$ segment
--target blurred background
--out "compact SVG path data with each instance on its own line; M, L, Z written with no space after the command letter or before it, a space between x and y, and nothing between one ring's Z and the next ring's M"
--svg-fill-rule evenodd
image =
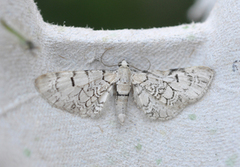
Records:
M95 30L106 29L112 30L121 29L136 29L145 28L162 27L179 25L185 23L189 23L192 21L187 18L187 12L189 8L194 4L194 0L35 0L45 22L60 25L72 26L79 27L89 27Z

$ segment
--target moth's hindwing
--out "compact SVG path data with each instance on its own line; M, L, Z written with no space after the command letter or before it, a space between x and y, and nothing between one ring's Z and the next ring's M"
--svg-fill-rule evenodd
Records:
M65 110L71 113L75 113L84 116L89 116L94 117L99 115L106 101L113 84L116 80L117 75L116 72L107 71L101 70L97 70L95 71L59 72L53 73L49 73L42 75L35 80L35 86L42 96L45 99L53 106L60 109Z
M200 67L195 67L174 69L166 71L158 71L158 70L146 72L147 73L139 72L133 72L132 76L133 92L134 99L140 109L142 109L146 115L153 119L167 120L173 118L178 114L190 103L196 102L198 100L204 95L208 88L213 78L214 72L213 70L207 67L199 66Z

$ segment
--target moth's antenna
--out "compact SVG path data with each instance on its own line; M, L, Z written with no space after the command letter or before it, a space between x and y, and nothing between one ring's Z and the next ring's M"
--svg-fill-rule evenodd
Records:
M106 48L106 49L103 53L100 58L100 62L105 66L110 67L117 66L119 65L109 65L104 63L103 61L103 57L105 53L109 50L113 48L113 47L109 48Z
M151 66L151 61L150 63L149 59L146 58L149 64L149 66L147 70L148 71L149 70Z
M150 60L146 58L149 64L149 66L147 70L145 71L148 71L150 69L151 65L150 61L148 61ZM136 70L143 71L141 70L136 67L132 65L128 65L131 66L133 68L138 69Z
M189 56L190 57L191 57L195 50L194 48Z
M141 70L136 67L132 65L129 65L129 66L138 70L139 71L143 71Z

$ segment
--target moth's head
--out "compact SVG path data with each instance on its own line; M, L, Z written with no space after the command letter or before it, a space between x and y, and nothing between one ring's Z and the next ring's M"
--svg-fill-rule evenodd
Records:
M120 67L129 67L129 65L127 61L126 60L122 60L118 65Z

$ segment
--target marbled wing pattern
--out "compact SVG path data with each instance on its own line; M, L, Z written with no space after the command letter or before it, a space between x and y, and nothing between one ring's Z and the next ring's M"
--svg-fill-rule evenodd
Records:
M83 117L87 116L94 117L99 115L109 95L109 92L116 81L116 75L117 77L116 71L114 72L102 70L98 70L92 71L78 71L49 73L42 75L35 80L35 85L37 90L41 93L42 97L48 101L51 105L55 107L69 112L78 114Z
M133 94L134 100L137 104L140 109L142 109L147 116L153 119L167 120L173 118L178 114L189 104L195 102L201 98L207 90L213 78L214 71L208 67L198 66L199 67L182 68L165 71L161 71L155 70L156 71L137 72L133 72L132 76Z

